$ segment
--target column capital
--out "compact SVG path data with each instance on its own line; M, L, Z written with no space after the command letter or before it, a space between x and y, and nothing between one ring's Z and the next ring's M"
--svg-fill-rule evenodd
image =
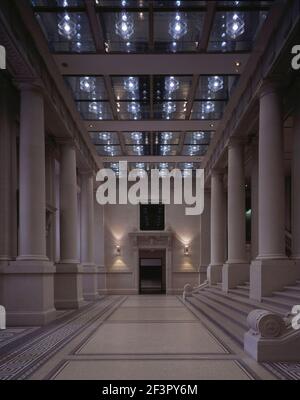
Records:
M84 177L94 177L95 175L95 173L93 169L91 168L80 168L79 170L79 174Z
M73 139L74 138L68 137L63 137L59 138L55 138L55 141L60 147L65 146L76 148L76 145Z
M240 137L232 136L234 137L230 137L228 141L228 148L238 147L240 146L244 146L246 143L246 139L244 137Z
M282 87L283 86L282 81L282 77L278 76L274 76L274 77L263 80L259 90L259 98L261 98L269 94L274 93L278 93Z
M212 168L211 174L212 178L214 176L224 176L225 174L225 170L221 168L217 169L219 168L214 168L213 170Z
M21 91L36 91L41 93L42 95L44 91L44 86L41 80L37 78L23 78L21 79L15 79L13 82L17 88Z

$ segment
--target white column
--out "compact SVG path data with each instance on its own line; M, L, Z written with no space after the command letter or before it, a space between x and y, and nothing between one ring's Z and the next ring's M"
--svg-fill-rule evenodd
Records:
M203 214L201 215L200 224L200 261L199 280L199 284L204 283L207 278L207 270L210 263L211 230L210 227L211 205L211 197L210 190L205 190L205 206Z
M246 261L246 205L245 182L244 147L243 143L238 139L233 138L228 147L228 260L223 269L223 290L227 291L232 288L249 280L249 265Z
M244 148L243 144L237 141L232 141L229 146L228 151L228 263L246 263L246 229L245 206L246 201L245 196Z
M94 300L98 297L97 286L97 272L94 257L94 221L95 217L94 210L94 178L92 172L90 172L81 174L81 233L80 237L81 247L81 263L83 267L83 295L86 300Z
M61 144L60 185L60 236L61 234L60 251L61 263L66 264L79 264L78 255L77 225L78 215L77 190L76 159L76 150L72 143Z
M285 253L285 191L284 168L284 151L282 110L281 97L277 87L271 83L266 83L261 90L260 105L259 134L259 259L281 259L286 258Z
M11 218L12 212L11 208L12 200L12 180L11 167L12 147L11 143L13 139L13 134L11 125L10 106L10 101L8 90L8 85L1 82L0 85L0 219L1 223L0 236L0 263L9 261L12 257L12 222Z
M104 256L104 247L105 249L104 240L104 206L98 205L96 198L96 192L95 190L94 201L94 207L95 217L94 221L95 243L95 260L98 273L97 282L97 289L99 294L106 294L106 276Z
M225 259L225 242L226 238L225 231L225 196L223 182L224 174L218 171L213 171L211 181L211 261L208 270L208 279L211 285L222 281L222 270Z
M56 315L54 305L54 275L55 269L46 256L46 213L45 184L45 137L44 114L44 103L42 89L33 83L20 84L21 92L20 126L19 183L20 194L19 199L19 256L16 261L10 262L8 266L2 269L3 279L2 285L5 289L1 296L1 301L7 311L7 323L14 326L37 325L43 325L54 319Z
M293 151L292 168L292 255L294 259L300 259L300 107L299 105L295 116L294 127Z
M271 82L267 82L263 84L260 94L259 140L259 233L259 254L256 260L252 262L250 270L250 295L251 299L261 301L263 297L271 296L273 292L281 290L287 285L294 284L296 280L300 278L300 268L294 261L287 259L285 252L285 190L284 157L283 122L281 101L282 97L277 86Z
M59 264L57 264L57 272L55 278L55 304L57 309L72 309L81 307L83 304L82 269L79 264L78 255L78 239L77 234L78 224L77 182L76 159L76 151L72 142L66 142L61 144L60 171L60 255L61 259Z
M20 177L19 240L19 255L18 260L40 260L47 261L46 252L46 197L45 174L45 147L44 124L44 103L42 94L37 88L36 90L29 87L24 87L21 93L20 139Z
M255 139L252 145L251 175L251 252L252 260L256 259L258 255L258 145L256 139Z

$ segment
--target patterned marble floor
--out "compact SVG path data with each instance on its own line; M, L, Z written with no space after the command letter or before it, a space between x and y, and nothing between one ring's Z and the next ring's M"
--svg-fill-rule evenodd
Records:
M286 374L286 366L273 364L259 365L251 359L229 338L211 326L205 319L193 314L176 296L110 296L96 302L87 304L79 311L61 313L56 321L46 327L19 328L9 329L0 333L0 380L20 379L45 380L80 380L91 379L100 380L117 379L130 380L134 379L173 380L191 379L200 380L220 379L225 380L285 379L286 378L297 379L297 370L293 370L295 377Z

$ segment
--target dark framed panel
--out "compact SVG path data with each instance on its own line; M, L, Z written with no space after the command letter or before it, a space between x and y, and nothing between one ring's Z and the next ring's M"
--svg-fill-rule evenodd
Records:
M165 231L165 206L162 204L140 204L140 231Z

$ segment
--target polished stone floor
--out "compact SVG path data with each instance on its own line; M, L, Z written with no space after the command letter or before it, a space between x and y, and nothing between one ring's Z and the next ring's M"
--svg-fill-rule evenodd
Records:
M263 366L258 364L248 357L231 339L215 328L205 318L200 317L187 308L180 298L173 296L111 296L94 303L86 304L84 308L76 312L62 313L56 322L45 328L17 329L10 335L7 329L6 339L0 340L0 379L31 379L76 380L95 379L99 380L116 379L151 379L155 380L168 379L179 380L184 379L207 380L214 379L233 380L276 379L275 375Z

